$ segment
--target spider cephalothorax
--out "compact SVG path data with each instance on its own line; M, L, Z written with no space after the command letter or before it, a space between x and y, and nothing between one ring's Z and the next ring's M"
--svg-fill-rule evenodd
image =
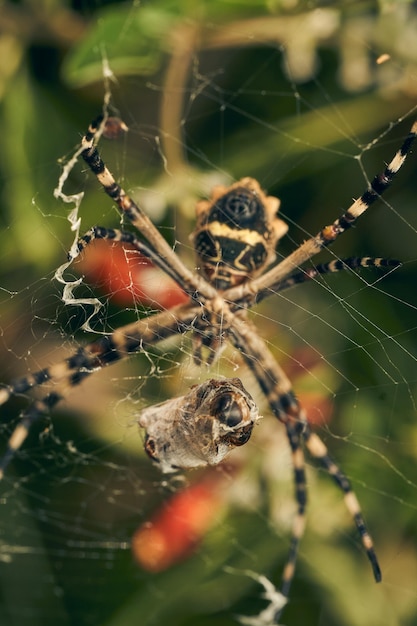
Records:
M247 177L238 181L229 187L221 186L215 187L209 200L199 202L196 207L197 221L195 229L191 236L202 273L220 292L240 284L259 274L268 265L274 261L277 242L287 232L288 226L277 215L280 203L277 197L266 196L256 180Z

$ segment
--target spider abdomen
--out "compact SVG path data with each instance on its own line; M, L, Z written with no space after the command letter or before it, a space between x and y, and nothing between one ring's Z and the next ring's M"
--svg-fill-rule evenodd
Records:
M278 239L286 233L287 225L276 217L280 202L277 198L265 195L258 182L251 178L245 178L227 188L220 185L214 189L210 200L199 202L197 206L197 223L192 238L202 274L219 290L224 290L240 284L261 273L265 267L275 259L275 249Z
M268 250L262 237L255 231L231 229L217 222L211 222L206 229L200 231L195 239L195 249L202 263L202 272L218 290L225 290L243 282L264 266L268 254Z

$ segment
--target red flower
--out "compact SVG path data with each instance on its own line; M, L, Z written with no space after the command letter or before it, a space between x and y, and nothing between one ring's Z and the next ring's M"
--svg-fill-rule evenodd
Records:
M108 295L114 303L123 306L130 306L136 302L156 307L161 309L168 308L187 301L188 297L173 280L153 265L151 261L127 244L105 240L96 240L86 248L77 264L77 268L84 274L88 283L96 285Z
M174 495L154 516L152 520L143 524L135 533L132 539L132 549L134 557L145 570L156 572L166 569L175 563L188 557L194 550L204 536L218 514L222 501L222 491L219 487L219 482L224 482L223 473L210 471L200 482L190 486Z

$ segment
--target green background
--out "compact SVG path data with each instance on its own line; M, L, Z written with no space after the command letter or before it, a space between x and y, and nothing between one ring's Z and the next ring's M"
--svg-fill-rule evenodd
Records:
M217 181L251 175L282 201L282 216L290 223L290 234L279 247L283 255L338 215L392 156L416 117L417 74L416 11L412 2L254 2L215 0L204 2L79 2L29 1L0 3L0 220L1 379L5 382L58 360L90 337L80 329L88 308L66 307L61 300L62 286L52 279L56 268L63 263L74 236L66 219L69 208L53 196L63 160L71 154L90 120L102 109L104 54L118 82L111 82L112 104L131 130L124 138L101 146L108 164L126 188L147 191L146 209L192 267L193 261L188 235L192 228L192 206ZM137 407L162 400L186 388L198 373L177 365L191 350L170 345L168 355L141 356L108 372L36 427L0 487L0 624L5 625L232 625L236 615L254 615L263 607L262 588L243 572L248 569L267 576L278 586L289 539L292 492L285 441L277 423L266 416L245 453L238 477L224 468L228 493L212 527L193 556L164 573L148 574L136 566L130 552L130 536L179 487L175 481L166 481L144 457L130 413ZM297 376L296 391L320 393L332 403L332 422L318 431L355 485L380 555L384 580L376 586L339 494L323 471L310 470L310 513L290 601L282 619L288 626L412 625L417 623L416 492L416 414L414 401L416 374L416 157L412 153L386 200L336 245L337 256L368 255L400 258L405 264L373 287L368 286L384 274L337 275L264 302L254 316L275 355L292 371L306 347L314 346L318 360L311 375ZM93 178L78 164L65 188L66 193L85 192L80 211L84 231L95 223L118 226L119 218ZM93 322L95 331L106 332L135 318L135 307L120 308L94 286L83 285L77 294L100 297L105 305ZM1 434L4 444L26 399L18 398L2 409ZM232 375L232 356L224 355L214 373ZM383 53L391 55L387 63L376 63ZM194 483L200 475L191 473L186 479Z

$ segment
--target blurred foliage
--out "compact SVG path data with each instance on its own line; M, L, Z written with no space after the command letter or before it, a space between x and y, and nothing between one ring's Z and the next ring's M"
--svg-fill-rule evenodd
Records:
M413 1L311 3L292 0L241 0L117 2L98 0L22 0L0 4L0 212L1 360L3 381L54 361L87 337L79 330L85 312L61 304L62 286L51 278L74 240L67 217L70 208L53 197L63 163L70 157L90 119L101 110L106 83L113 93L112 106L131 128L125 139L100 145L116 177L145 204L148 211L192 265L188 240L194 203L216 182L251 174L282 201L282 213L292 229L279 250L284 255L362 192L367 180L390 158L410 127L417 94L417 13ZM253 614L262 607L262 589L246 576L231 575L226 567L268 575L278 586L288 539L292 496L285 442L270 433L278 428L268 419L246 454L247 467L237 479L230 478L230 508L191 559L160 575L142 573L134 564L128 547L133 531L173 490L138 452L137 432L126 426L137 404L170 396L197 374L177 366L183 355L171 347L168 356L156 358L156 373L146 355L106 373L35 431L5 482L0 508L0 623L6 626L67 625L232 625L236 614ZM309 523L284 623L328 626L413 625L417 622L415 469L417 436L414 403L416 374L415 297L416 263L415 154L383 204L338 244L337 255L400 256L406 265L372 289L355 276L331 277L323 290L311 284L278 302L263 303L259 321L277 357L291 368L301 347L314 345L323 365L300 381L301 392L313 383L320 393L334 392L334 422L320 432L358 490L379 549L386 582L375 586L338 493L325 475L312 473ZM85 192L81 212L84 231L94 224L117 225L119 217L81 164L66 183L65 193ZM136 311L118 309L102 295L106 304L95 324L104 331L131 320ZM23 406L18 398L3 415L8 422ZM222 374L233 368L231 358L222 363Z

